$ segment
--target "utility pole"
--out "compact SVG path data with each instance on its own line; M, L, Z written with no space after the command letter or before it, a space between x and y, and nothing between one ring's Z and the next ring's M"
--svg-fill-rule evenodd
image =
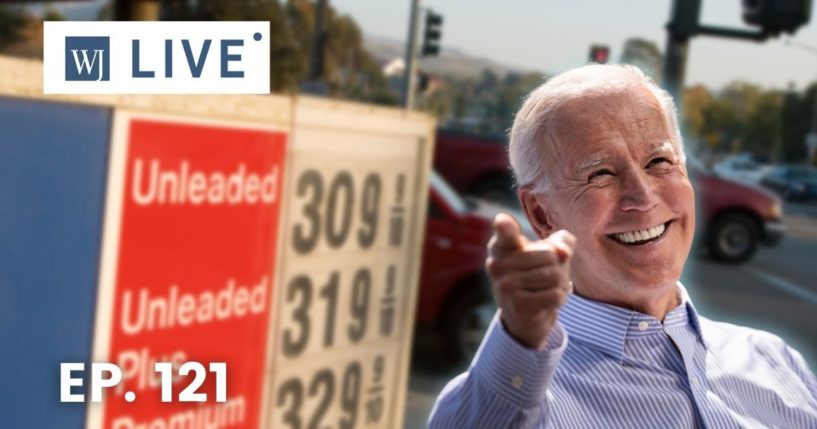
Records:
M324 58L326 41L327 37L326 30L326 19L328 7L328 0L316 0L315 5L315 22L309 60L309 66L306 78L300 85L300 91L304 93L320 96L326 96L328 93L328 86L322 79L324 72Z
M668 34L664 60L662 85L673 97L680 109L682 103L682 90L685 78L685 70L690 37L694 35L697 30L701 5L701 0L673 0L670 22L666 25Z
M743 1L743 19L748 24L761 27L759 31L754 31L699 24L702 0L673 0L670 21L667 25L668 36L663 71L663 85L675 99L677 106L682 107L682 91L684 83L686 63L690 39L698 35L705 35L761 42L782 32L793 33L810 20L811 0L781 0Z
M420 11L420 0L411 0L408 34L408 38L406 44L404 77L402 86L401 101L402 106L408 109L412 108L414 102L416 62L416 41L419 11Z
M160 5L159 0L115 0L113 7L113 19L117 21L158 21L160 17Z
M812 117L811 131L806 134L805 143L809 157L808 161L810 163L814 162L815 156L815 152L817 152L817 91L815 91L814 99L813 118ZM787 38L784 43L788 46L793 46L817 55L817 48L812 46L801 43L793 42Z
M323 73L325 40L326 39L325 30L325 18L328 0L317 0L315 12L315 22L310 59L310 66L308 76L308 80L314 82L319 81Z

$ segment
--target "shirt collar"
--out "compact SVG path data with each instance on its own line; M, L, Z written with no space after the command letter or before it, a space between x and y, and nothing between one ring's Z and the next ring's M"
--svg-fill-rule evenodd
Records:
M664 327L680 327L688 324L692 326L699 340L703 342L698 315L683 285L678 281L677 286L681 304L666 314L663 324L652 316L631 310L572 294L560 312L559 319L571 338L597 349L613 357L619 362L623 361L625 340L660 333Z

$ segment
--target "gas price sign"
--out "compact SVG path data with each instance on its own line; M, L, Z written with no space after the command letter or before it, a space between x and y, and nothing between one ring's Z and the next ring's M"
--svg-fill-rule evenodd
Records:
M415 126L393 118L375 118L365 115L345 115L308 103L297 108L288 202L285 210L282 235L284 253L281 266L280 290L277 296L274 380L268 398L272 428L365 428L398 426L405 387L405 375L412 327L423 218L428 191L425 173L430 153L427 121ZM329 115L335 118L330 124L310 122Z
M59 375L47 382L59 386L59 403L47 394L33 406L34 394L11 399L11 421L34 421L43 414L85 416L62 421L71 429L181 429L217 428L312 429L393 428L402 426L431 167L434 119L421 113L300 95L225 96L89 95L56 96L43 94L41 63L0 58L0 94L12 96L5 109L22 111L16 121L28 121L18 157L28 163L40 147L60 149L37 160L48 186L85 169L92 171L66 188L84 197L70 203L88 205L72 214L77 219L105 209L100 221L66 222L66 210L32 210L45 224L18 222L32 238L74 224L78 230L47 241L45 245L90 255L37 266L49 279L64 276L65 261L93 261L98 282L76 280L70 288L89 302L78 310L94 315L72 325L74 333L48 326L40 331L60 340L45 344L59 357ZM63 295L44 293L29 301L45 308L60 308ZM11 310L16 326L45 326L41 316L34 324L25 308ZM101 231L102 240L70 241L88 230ZM97 145L75 157L60 155L87 146L95 135ZM42 243L27 239L30 254L39 254ZM48 119L59 126L42 128L41 111ZM76 353L79 344L92 343L91 352ZM24 178L26 167L11 172ZM25 188L18 200L30 201Z
M94 362L110 362L121 378L99 404L91 398L87 428L188 428L211 427L259 428L261 423L270 317L274 284L278 219L281 205L288 131L257 125L151 116L116 111L110 155L102 262L95 331Z

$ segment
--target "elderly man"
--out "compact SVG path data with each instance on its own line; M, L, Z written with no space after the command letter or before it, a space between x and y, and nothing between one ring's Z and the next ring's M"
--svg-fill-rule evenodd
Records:
M694 196L685 165L685 157L672 99L634 67L590 65L560 74L531 93L516 116L510 139L511 162L519 183L518 195L527 217L541 240L526 241L512 216L497 215L486 265L500 309L468 372L452 380L439 396L429 422L431 428L694 428L817 428L817 381L800 355L772 334L707 319L698 314L679 280L690 249L695 225Z

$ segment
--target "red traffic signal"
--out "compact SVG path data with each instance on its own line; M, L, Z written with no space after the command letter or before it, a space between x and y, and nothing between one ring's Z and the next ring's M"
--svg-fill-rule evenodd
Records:
M592 45L590 51L590 62L601 64L606 64L609 59L609 47L604 45Z

